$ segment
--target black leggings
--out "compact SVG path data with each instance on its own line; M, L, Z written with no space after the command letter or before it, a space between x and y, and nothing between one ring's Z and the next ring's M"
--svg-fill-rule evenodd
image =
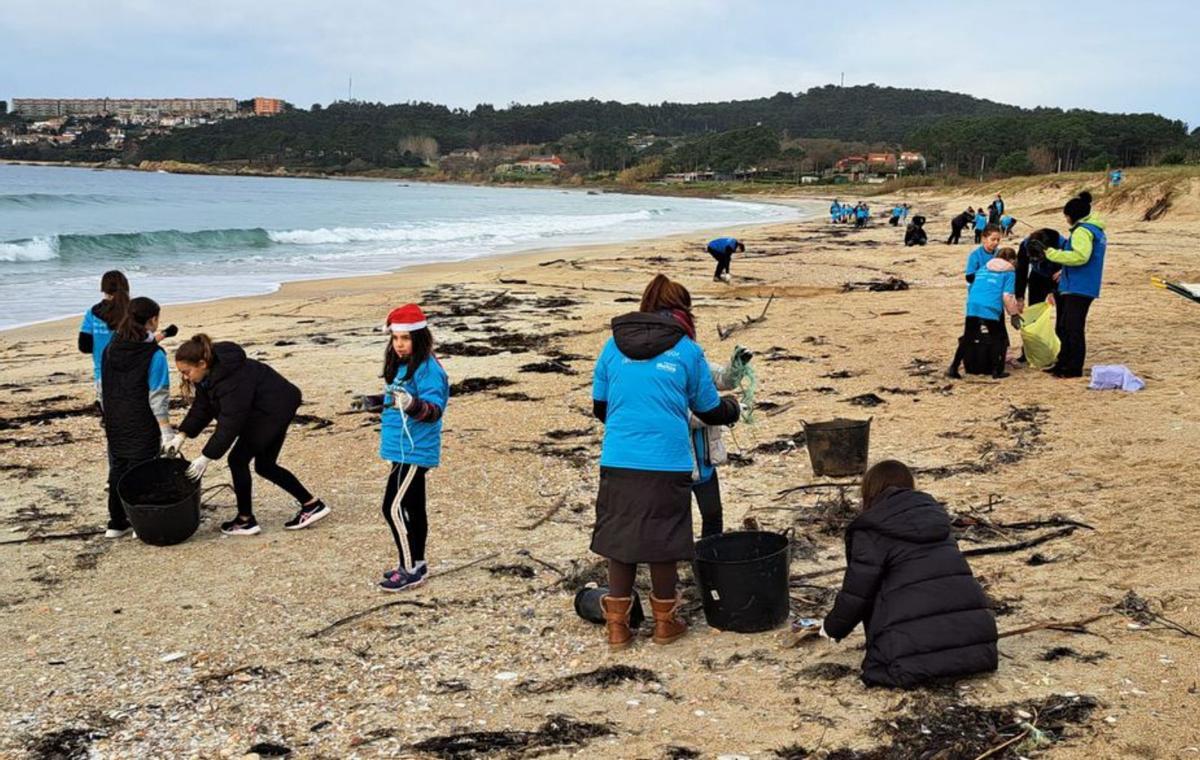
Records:
M946 244L952 244L959 243L964 226L962 225L952 225L952 229L949 237Z
M400 568L411 571L417 562L424 561L428 529L425 478L428 468L403 463L393 463L386 485L382 508L383 514L388 524L398 551Z
M1057 316L1056 323L1056 332L1062 344L1056 365L1059 372L1068 376L1082 376L1086 354L1086 340L1085 336L1086 322L1091 303L1094 299L1088 296L1075 294L1056 295Z
M714 470L711 478L706 482L694 484L692 488L694 496L702 518L701 538L719 534L723 532L723 513L719 481L716 470Z
M733 253L728 253L716 252L709 250L710 254L715 258L717 262L714 274L714 278L718 278L729 272L731 260Z
M278 434L260 444L251 437L239 437L228 457L228 464L236 497L238 514L241 518L253 515L252 482L249 465L252 459L256 473L284 490L302 505L312 500L312 496L292 473L278 464L277 459L283 447L287 433L286 425Z

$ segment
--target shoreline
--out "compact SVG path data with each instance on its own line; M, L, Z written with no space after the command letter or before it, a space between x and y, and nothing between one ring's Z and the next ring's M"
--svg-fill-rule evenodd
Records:
M503 271L506 267L515 267L552 260L570 255L582 260L619 253L631 244L654 246L668 244L696 236L727 234L737 237L748 231L769 233L772 228L806 222L818 217L815 212L811 218L802 215L807 199L796 199L795 203L780 202L766 205L781 205L798 210L798 216L793 219L744 224L721 228L704 228L686 232L617 241L539 247L502 252L453 260L405 265L387 271L337 276L320 276L282 281L267 293L238 294L181 302L162 302L162 307L174 310L210 304L240 305L244 301L247 307L264 304L272 299L285 300L304 295L322 287L345 288L352 284L366 286L352 288L357 291L383 288L389 282L406 274L422 277L439 273L456 276L481 269L471 264L491 263L487 270ZM68 327L85 312L81 312L0 328L0 338L22 339L36 335L40 340L43 329ZM733 199L729 199L733 202L750 202Z

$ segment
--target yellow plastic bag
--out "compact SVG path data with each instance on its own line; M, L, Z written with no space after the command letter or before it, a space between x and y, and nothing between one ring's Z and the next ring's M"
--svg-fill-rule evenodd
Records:
M1056 362L1062 344L1055 332L1055 310L1049 303L1044 302L1029 306L1024 312L1022 325L1020 330L1025 356L1029 366L1038 369L1048 368Z

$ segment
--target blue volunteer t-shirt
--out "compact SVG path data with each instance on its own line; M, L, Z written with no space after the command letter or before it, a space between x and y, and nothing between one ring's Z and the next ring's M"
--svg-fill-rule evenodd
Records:
M982 231L987 224L987 215L981 211L976 214L975 221L975 225L976 229Z
M721 402L703 351L692 339L683 336L673 347L650 359L634 360L623 355L612 338L605 345L596 363L593 382L593 399L607 402L607 413L600 466L663 472L693 472L693 459L688 422L690 411L706 412L715 409Z
M985 268L976 273L975 281L969 287L966 311L966 316L992 320L1001 320L1004 308L1003 297L1004 293L1015 294L1015 272L1011 271L998 272Z
M978 275L979 272L984 269L993 256L993 254L987 252L982 245L971 251L967 259L964 273L967 277L973 274Z
M112 338L112 331L104 320L97 316L89 309L85 314L78 332L91 335L93 342L92 354L94 370L94 379L101 379L101 367L104 351Z

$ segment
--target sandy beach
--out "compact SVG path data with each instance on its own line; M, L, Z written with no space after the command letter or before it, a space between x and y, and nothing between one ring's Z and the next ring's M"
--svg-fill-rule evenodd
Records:
M229 490L208 491L200 530L181 546L162 548L86 534L104 528L104 434L94 413L90 358L75 352L75 319L0 332L0 639L0 756L49 757L64 746L90 747L98 757L236 757L287 747L295 758L469 757L444 737L465 732L509 732L480 738L489 755L516 757L913 757L911 746L950 747L940 758L976 757L964 748L999 744L957 729L994 707L996 727L1025 719L1050 732L1044 752L1053 758L1190 757L1200 752L1200 639L1114 611L1132 590L1157 614L1200 632L1199 516L1200 305L1151 286L1150 275L1200 282L1200 179L1184 175L1141 180L1131 170L1126 188L1096 198L1111 238L1103 293L1088 319L1088 364L1125 364L1148 384L1142 392L1089 391L1085 380L1057 380L1028 368L1000 381L943 377L961 327L963 261L972 245L944 246L948 220L968 202L991 199L995 187L912 191L900 197L929 218L930 245L905 249L902 231L878 221L862 232L816 220L731 230L747 247L733 262L733 284L714 283L702 234L426 266L380 276L289 283L273 294L165 308L162 321L192 332L238 342L302 388L305 402L280 459L331 505L333 515L307 531L281 529L294 510L286 494L259 480L255 486L261 537L221 537L216 525L234 512ZM1046 627L1001 639L999 672L949 686L906 693L867 689L858 680L862 629L839 645L791 645L790 633L726 634L707 627L687 570L690 635L667 648L643 639L623 654L608 653L601 628L577 619L571 605L574 589L604 572L588 549L603 427L590 416L591 369L612 317L633 309L642 288L657 271L684 282L695 298L700 343L713 359L727 359L736 343L753 348L760 384L756 423L736 426L728 442L736 460L721 472L728 529L751 517L766 530L795 528L793 610L817 618L827 611L840 581L845 510L836 487L787 491L814 482L801 421L872 417L871 459L898 458L919 469L917 484L966 517L963 548L1006 545L1057 534L1030 548L972 558L1004 631L1088 620L1072 630ZM378 391L387 310L411 300L424 307L455 390L446 413L443 465L429 477L431 582L399 599L375 588L395 552L379 507L388 466L378 459L378 417L349 410L354 394ZM1064 228L1061 203L1085 184L1082 176L1005 184L1009 212L1032 225ZM717 329L764 313L765 319L722 341ZM1153 222L1142 217L1170 185L1171 208ZM206 488L229 480L220 462L205 477ZM895 276L907 290L869 290ZM620 664L635 669L570 678ZM1044 717L1027 707L1065 705ZM1016 758L1020 742L991 756Z

